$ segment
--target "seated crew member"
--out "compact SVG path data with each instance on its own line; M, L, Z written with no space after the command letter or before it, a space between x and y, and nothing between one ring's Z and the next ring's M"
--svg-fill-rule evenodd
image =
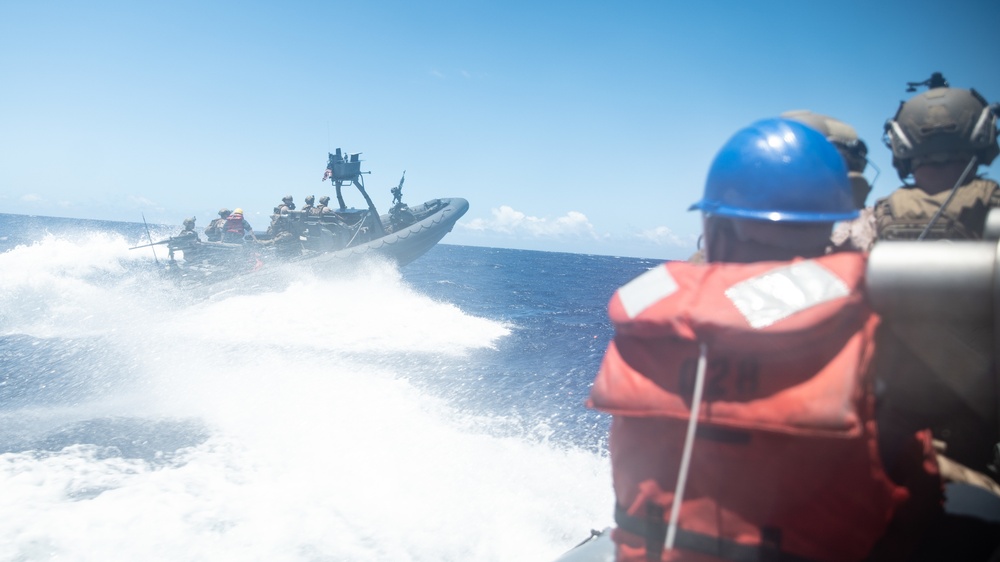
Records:
M196 218L193 217L187 218L183 221L183 230L178 235L174 237L174 240L178 242L198 242L199 238L198 234L195 230L195 224Z
M860 210L858 218L836 224L831 239L831 251L870 251L875 241L875 224L873 208L866 206L866 201L872 187L864 176L864 171L868 164L866 143L859 137L854 127L842 121L823 115L804 110L784 112L781 117L796 120L820 132L837 148L847 167L855 207Z
M253 230L249 222L245 220L242 208L236 208L227 218L224 229L223 236L223 242L234 243L242 243L247 235L253 236Z
M260 244L274 247L277 255L284 257L295 256L301 254L302 246L299 235L294 230L291 224L291 219L286 215L279 215L274 222L274 232L272 237L267 240L260 241Z
M327 213L332 212L328 204L330 200L330 196L322 196L319 200L319 204L316 208L316 214L321 215Z
M305 202L306 204L302 207L301 211L307 215L316 214L314 205L315 199L315 195L309 195L305 197Z
M221 208L218 213L219 217L211 221L205 230L206 239L210 242L218 242L222 240L222 237L226 220L231 213L229 209L225 208Z
M871 364L878 318L869 310L864 293L865 254L852 252L825 255L833 224L858 215L842 156L819 132L795 121L770 118L740 131L721 148L710 169L703 198L691 207L703 211L706 264L671 262L653 269L619 289L608 306L616 331L591 392L590 405L613 415L609 441L618 527L612 531L618 562L662 560L904 560L918 548L916 542L941 516L941 484L927 430L898 436L891 465L881 462Z
M864 206L871 187L863 173L867 165L867 146L858 136L854 127L842 121L806 110L796 110L783 113L780 117L798 121L822 133L837 149L847 166L854 204L859 211L859 217L850 221L842 221L835 226L831 239L830 251L869 251L874 243L875 238L874 217L872 209ZM700 249L687 260L695 264L704 262L704 251Z
M977 174L980 165L989 165L1000 151L997 141L997 117L984 98L973 89L950 88L942 76L937 73L925 83L929 89L900 104L897 114L885 124L885 142L892 151L894 166L901 180L914 179L874 205L878 240L933 239L981 239L988 210L1000 206L1000 185ZM968 342L982 338L964 328L945 321L900 324L884 330L883 360L897 366L898 377L887 377L881 427L885 433L907 433L915 427L931 426L941 455L939 459L945 480L972 484L1000 496L997 469L1000 464L1000 422L995 401L985 401L982 395L998 393L988 388L971 388L969 380L981 386L993 368L982 346L970 346Z
M996 182L976 175L979 166L988 166L1000 151L997 141L997 116L981 95L973 89L950 88L942 76L937 73L927 83L929 90L901 103L896 115L885 123L885 143L892 150L893 164L904 183L912 174L913 184L905 184L889 196L878 201L875 208L878 239L918 239L938 212L942 213L923 237L927 239L982 239L984 222L989 209L1000 206L1000 188Z

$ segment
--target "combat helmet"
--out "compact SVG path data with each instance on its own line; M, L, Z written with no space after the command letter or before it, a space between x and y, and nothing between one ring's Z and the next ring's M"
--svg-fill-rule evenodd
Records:
M282 198L282 202L287 203L291 203L293 200L293 196L289 195L287 195Z
M315 196L313 195L308 195L310 196L306 196L304 200L307 204L311 205L313 204L315 200Z
M864 171L869 163L867 158L868 150L866 143L859 137L854 127L842 121L807 110L796 110L782 113L781 117L798 121L822 133L839 151L848 169L848 177L851 185L856 207L863 208L868 195L873 188L864 175Z
M230 210L226 208L221 208L218 213L221 218L226 218L231 214L231 210Z
M319 203L322 205L326 205L330 202L330 197L328 196L323 196L319 199Z
M893 164L901 179L905 179L921 161L938 161L967 160L975 156L979 165L989 165L1000 152L997 141L997 115L983 97L973 89L950 88L940 73L935 73L928 81L921 83L910 83L910 91L915 91L915 86L926 85L929 89L900 104L895 116L885 122L883 141L892 150Z
M196 218L192 217L188 218L186 218L183 222L183 226L189 230L193 228L195 224Z

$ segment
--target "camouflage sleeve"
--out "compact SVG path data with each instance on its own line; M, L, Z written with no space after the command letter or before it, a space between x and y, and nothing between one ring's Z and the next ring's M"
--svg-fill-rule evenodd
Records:
M831 235L831 242L830 253L850 251L870 252L876 240L876 227L875 210L871 208L865 208L860 211L859 217L851 221L837 223Z
M885 238L884 234L886 230L892 223L892 210L888 198L882 198L877 201L873 210L873 221L875 232L875 237L877 241Z

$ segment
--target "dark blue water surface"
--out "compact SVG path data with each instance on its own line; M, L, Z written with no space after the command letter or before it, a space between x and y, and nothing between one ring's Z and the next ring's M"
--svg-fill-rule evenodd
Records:
M470 314L504 321L513 326L512 334L499 342L497 350L480 350L466 365L438 370L441 384L450 384L452 397L470 406L527 420L549 419L554 438L604 448L608 417L582 407L613 331L606 314L607 302L619 286L657 264L656 260L562 253L459 246L440 245L402 271L405 279L425 294L456 304ZM455 381L463 381L457 391Z

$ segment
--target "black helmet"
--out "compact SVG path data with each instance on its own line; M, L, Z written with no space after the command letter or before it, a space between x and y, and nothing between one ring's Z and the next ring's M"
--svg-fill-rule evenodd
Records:
M888 120L885 124L883 140L893 153L893 164L902 180L911 174L915 162L928 159L941 161L954 160L966 160L974 156L978 156L978 164L989 165L1000 152L997 142L997 116L983 97L973 89L968 90L956 88L936 87L920 94L901 104L894 118Z
M305 199L304 199L307 204L312 204L315 200L315 196L313 195L308 195L310 196L306 196Z

